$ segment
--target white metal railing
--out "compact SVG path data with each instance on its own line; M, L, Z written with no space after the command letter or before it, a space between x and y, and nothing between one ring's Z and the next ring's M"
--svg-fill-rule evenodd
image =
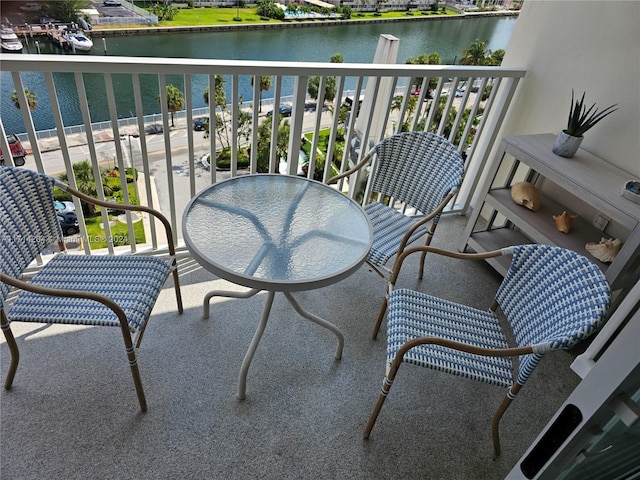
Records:
M286 163L279 156L277 149L278 127L281 117L274 108L266 171L296 175L299 171L299 154L306 135L311 147L308 162L308 175L326 181L332 174L329 161L316 173L316 164L323 155L327 160L342 149L343 155L335 168L343 171L368 149L350 147L358 142L367 146L399 130L430 130L449 138L467 158L464 184L450 211L465 212L519 80L526 74L523 69L491 67L437 66L397 64L366 64L213 60L198 59L64 56L52 55L0 55L1 71L10 73L32 154L25 167L48 173L66 172L70 185L77 187L71 165L83 156L90 161L96 179L105 165L134 166L143 173L139 188L144 204L161 210L169 218L179 245L181 212L190 198L205 185L225 177L258 172L259 128L266 118L263 107L291 102ZM193 90L205 78L209 92L214 92L217 75L223 76L227 87L228 120L225 126L229 133L231 164L229 172L204 171L199 159L203 152L215 152L221 148L221 138L214 133L215 115L211 115L211 135L205 139L191 128L194 119ZM57 135L52 139L37 134L24 92L29 86L22 78L37 72L45 85L49 102ZM254 99L260 98L260 79L263 75L272 77L272 98L246 104L251 117L249 138L238 139L238 120L241 115L239 82L251 79ZM61 73L72 74L83 124L79 126L64 125L56 76ZM148 119L143 111L144 97L141 87L141 76L157 81L160 111L153 120L163 126L162 136L145 134ZM94 125L91 120L91 92L86 90L88 73L94 80L97 73L106 90L109 121ZM173 78L181 77L185 108L174 116L167 108L167 77ZM123 85L123 76L133 88L133 105L126 106L131 117L124 126L117 109L118 85ZM347 99L368 98L362 105L354 101L344 124L337 112ZM311 77L320 77L318 100L312 100L306 91ZM324 102L325 85L331 77L335 79L336 90L334 102ZM5 124L0 116L0 149L7 151ZM160 248L152 224L146 240L153 248ZM245 170L238 169L238 157L248 151L249 167ZM327 147L320 148L320 131L327 133ZM77 208L82 236L86 232L81 210ZM105 212L105 233L110 240L109 223ZM98 188L97 197L105 199L105 192ZM284 84L293 86L291 92L284 91ZM115 246L109 240L108 247L112 252ZM81 155L74 150L82 144ZM134 243L130 248L134 253L138 247ZM415 89L415 78L422 80ZM85 251L91 251L85 241Z

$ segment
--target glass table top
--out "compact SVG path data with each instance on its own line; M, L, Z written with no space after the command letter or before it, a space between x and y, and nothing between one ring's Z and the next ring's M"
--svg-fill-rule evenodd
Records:
M257 174L236 177L210 186L194 197L187 207L183 219L183 237L191 253L202 266L218 276L247 287L278 291L294 291L316 288L336 282L349 275L364 262L372 241L372 228L362 208L347 196L324 184L301 177L270 174Z

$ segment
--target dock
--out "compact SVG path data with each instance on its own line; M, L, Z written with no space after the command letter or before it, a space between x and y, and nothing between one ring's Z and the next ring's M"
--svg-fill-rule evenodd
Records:
M62 48L69 48L68 40L64 37L65 30L60 30L53 28L51 29L47 29L46 34L49 40L53 43Z
M73 47L66 37L66 33L71 32L84 32L86 37L91 37L87 34L77 24L73 23L69 25L63 24L26 24L14 26L13 29L17 36L27 41L30 39L38 39L45 38L54 45L61 48L73 49Z

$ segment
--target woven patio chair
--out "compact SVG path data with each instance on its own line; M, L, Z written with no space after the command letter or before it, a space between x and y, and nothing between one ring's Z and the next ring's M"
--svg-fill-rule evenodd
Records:
M493 445L496 456L500 454L499 423L503 414L546 353L572 347L595 332L605 322L610 302L610 288L604 276L595 264L575 252L554 246L533 244L516 246L479 254L465 254L426 247L409 248L401 255L389 284L388 312L387 371L379 397L365 429L364 437L368 438L402 361L506 388L506 395L492 418ZM424 250L456 258L483 259L512 254L510 267L498 290L493 303L488 312L408 289L392 289L405 256ZM511 346L495 311L499 305L516 343Z
M389 279L392 269L385 267L390 258L403 251L406 246L426 235L425 245L430 244L443 210L453 197L461 185L464 171L464 161L457 149L443 137L427 132L405 132L386 138L373 147L357 165L345 172L329 179L328 184L335 183L344 178L364 178L367 169L373 173L368 179L364 194L364 208L372 223L374 235L373 244L366 261L382 278ZM425 252L421 258L419 278L423 277ZM350 185L358 184L358 179Z
M119 209L141 211L157 217L165 225L170 259L138 255L80 255L66 253L61 227L56 215L53 198L54 185L87 202L110 208L113 204L90 197L53 178L30 170L0 166L0 323L11 354L11 360L4 387L10 390L18 366L19 358L18 346L10 328L10 322L33 322L118 327L122 335L141 410L146 412L147 406L136 358L136 350L140 345L150 313L167 278L172 274L179 312L183 311L175 254L170 224L161 214L147 207L117 204ZM46 248L57 242L60 252L38 269L28 281L25 271Z

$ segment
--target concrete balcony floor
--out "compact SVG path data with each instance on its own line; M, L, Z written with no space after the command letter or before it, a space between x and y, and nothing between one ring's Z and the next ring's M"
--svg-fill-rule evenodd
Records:
M305 308L335 323L346 337L342 361L335 361L335 336L298 316L282 295L276 295L271 317L248 374L246 401L236 398L241 363L263 309L264 293L249 299L214 299L209 320L202 320L202 299L210 289L235 287L214 277L189 258L180 263L185 313L177 316L172 284L169 280L157 303L140 350L139 364L149 407L146 414L140 412L118 329L14 324L14 330L23 356L11 391L1 392L0 478L5 479L219 479L420 479L503 479L579 380L568 368L573 355L563 352L552 353L545 359L504 416L501 425L502 455L494 460L490 432L491 416L505 393L502 389L410 365L403 365L369 440L362 440L363 431L380 389L384 371L385 331L374 342L370 335L386 284L365 266L343 282L322 289L298 293L296 297ZM501 278L484 262L452 260L428 255L425 280L417 281L417 255L397 283L483 308L488 306ZM466 220L460 216L443 218L433 245L455 248ZM3 338L0 347L3 377L8 365L8 350Z

